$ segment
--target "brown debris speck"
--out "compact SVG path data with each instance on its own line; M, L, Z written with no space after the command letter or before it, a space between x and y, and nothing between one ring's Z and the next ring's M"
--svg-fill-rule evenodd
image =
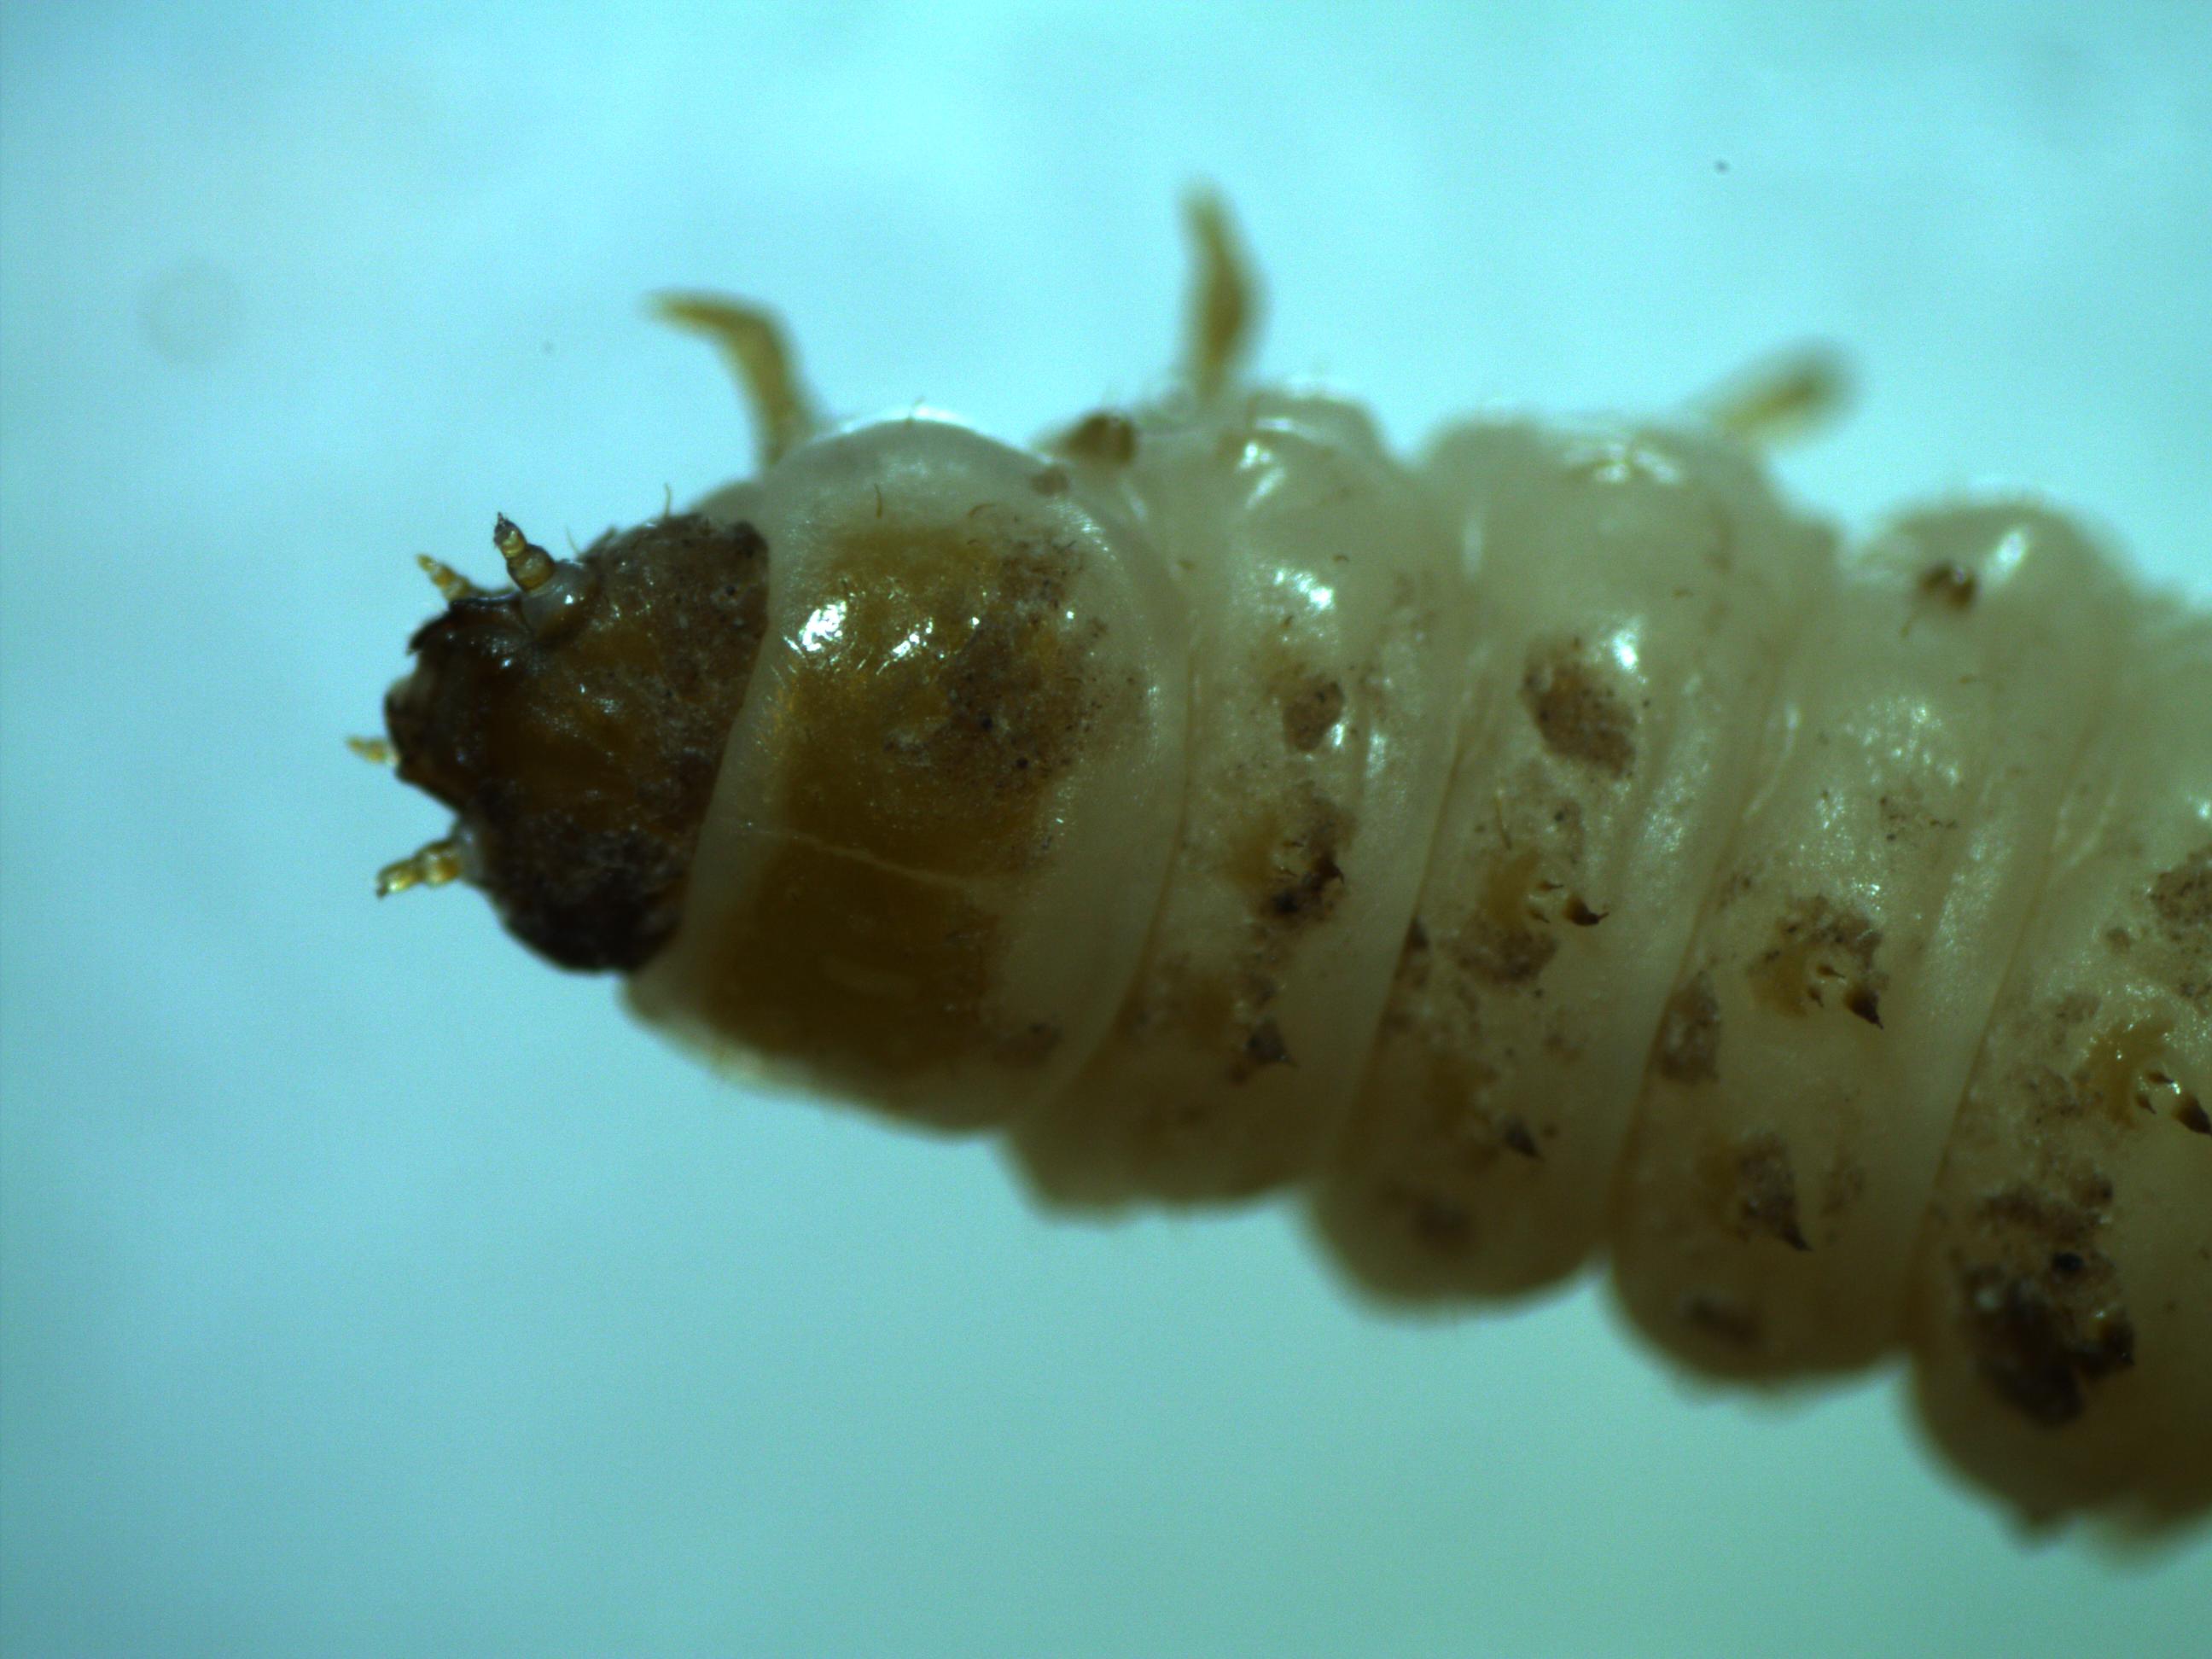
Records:
M1315 674L1287 672L1276 677L1270 688L1281 709L1285 741L1300 752L1310 752L1320 746L1342 718L1346 701L1341 685L1334 679Z
M2199 849L2174 868L2161 874L2152 887L2149 901L2168 935L2180 939L2190 935L2212 935L2212 846Z
M2135 1335L2122 1299L2115 1265L2092 1243L2103 1221L2098 1207L2112 1200L2109 1182L2091 1172L2081 1178L2073 1200L2020 1183L1990 1194L1978 1208L1989 1236L1982 1258L1956 1262L1961 1320L1981 1376L2001 1399L2039 1425L2057 1427L2075 1419L2087 1409L2087 1385L2133 1364Z
M1763 1322L1756 1310L1737 1299L1701 1291L1685 1295L1678 1307L1679 1316L1685 1324L1730 1347L1747 1351L1758 1346L1763 1334Z
M2194 1095L2185 1097L2175 1111L2175 1119L2188 1129L2200 1134L2212 1135L2212 1115L2209 1115L2204 1105Z
M1787 1146L1780 1136L1770 1132L1747 1137L1736 1143L1734 1158L1733 1224L1739 1237L1748 1238L1755 1235L1771 1237L1801 1252L1812 1248L1800 1228L1795 1175Z
M2109 1262L2075 1257L2082 1265L2061 1272L2054 1266L2044 1275L2015 1274L1995 1266L1977 1267L1961 1273L1960 1291L1967 1328L1982 1376L2002 1398L2039 1425L2055 1428L2076 1419L2087 1407L2084 1385L2133 1364L2134 1333L2124 1313L2080 1313L2072 1287L2091 1279L2109 1277Z
M1783 1013L1802 1014L1826 1006L1832 990L1848 1011L1879 1027L1878 994L1887 977L1874 965L1883 935L1861 911L1833 905L1823 896L1795 902L1777 922L1775 944L1752 962L1748 972L1761 999Z
M1932 567L1923 574L1918 584L1920 593L1961 612L1972 607L1977 594L1978 580L1974 572L1955 563L1945 562Z
M1138 429L1127 417L1110 411L1100 410L1084 418L1059 439L1057 448L1072 458L1116 465L1127 465L1134 459L1138 447Z
M1296 800L1291 809L1254 820L1231 846L1229 873L1253 896L1256 915L1272 929L1299 929L1327 921L1344 894L1346 879L1336 854L1352 830L1347 817L1323 796L1310 792Z
M1582 655L1578 643L1531 660L1524 675L1521 695L1546 746L1564 757L1584 763L1616 778L1627 775L1634 757L1634 714Z
M1499 1126L1499 1138L1503 1145L1517 1154L1531 1159L1540 1159L1540 1152L1525 1120L1517 1114L1506 1115Z
M1276 1021L1272 1018L1265 1018L1252 1028L1244 1043L1244 1053L1255 1068L1292 1062Z

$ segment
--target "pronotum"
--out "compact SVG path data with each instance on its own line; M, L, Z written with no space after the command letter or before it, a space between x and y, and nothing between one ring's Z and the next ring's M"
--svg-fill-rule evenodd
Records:
M1557 1281L1602 1245L1631 1319L1686 1365L1759 1382L1844 1372L1905 1348L1926 1424L1950 1457L2032 1518L2098 1510L2159 1522L2200 1514L2212 1487L2212 619L2138 590L2061 512L2027 498L1949 501L1909 512L1850 549L1769 485L1759 448L1832 397L1831 371L1810 356L1662 422L1464 422L1402 465L1354 404L1243 378L1253 294L1218 205L1191 208L1199 273L1182 368L1157 402L1093 413L1023 449L932 413L827 427L763 313L696 295L660 304L730 356L760 431L758 476L557 561L501 517L494 535L514 585L491 592L426 558L448 606L419 631L373 752L455 811L453 833L380 873L380 891L467 878L526 943L563 967L625 972L635 1011L730 1068L945 1129L998 1131L1042 1201L1073 1207L1230 1201L1293 1187L1351 1281L1382 1301L1471 1304Z

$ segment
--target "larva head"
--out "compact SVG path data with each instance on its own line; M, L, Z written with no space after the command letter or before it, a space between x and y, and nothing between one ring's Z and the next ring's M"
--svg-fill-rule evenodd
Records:
M424 562L450 603L410 641L416 665L387 696L385 714L399 776L445 802L458 816L453 836L386 872L386 888L463 875L483 889L513 933L556 963L580 969L635 969L672 934L725 741L758 651L765 615L767 561L762 538L748 525L721 525L690 514L608 534L575 560L554 560L502 517L494 535L516 586L484 592L435 562Z

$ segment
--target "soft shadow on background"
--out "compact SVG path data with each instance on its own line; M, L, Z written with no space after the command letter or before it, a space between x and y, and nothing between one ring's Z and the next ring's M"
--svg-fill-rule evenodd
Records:
M1883 5L1815 22L1781 6L632 7L619 25L579 9L9 6L0 30L0 1643L10 1653L1427 1654L2184 1650L2212 1598L2206 1540L2124 1568L2075 1547L2032 1552L1923 1457L1881 1383L1778 1409L1698 1396L1635 1352L1593 1294L1442 1327L1381 1321L1346 1300L1279 1213L1095 1229L1034 1218L992 1155L727 1090L630 1025L606 987L543 969L460 892L372 903L368 872L443 827L433 807L346 755L434 599L410 563L423 550L488 576L495 509L558 545L705 491L748 465L749 438L717 363L640 314L649 289L719 284L781 306L830 403L854 414L931 400L1012 436L1157 383L1183 281L1171 204L1200 174L1224 186L1272 282L1267 369L1325 374L1372 402L1399 442L1474 404L1665 406L1769 346L1814 333L1853 349L1866 392L1853 422L1786 463L1790 487L1859 525L1895 500L1996 477L2045 486L2109 526L2142 568L2210 601L2212 28L2198 6Z

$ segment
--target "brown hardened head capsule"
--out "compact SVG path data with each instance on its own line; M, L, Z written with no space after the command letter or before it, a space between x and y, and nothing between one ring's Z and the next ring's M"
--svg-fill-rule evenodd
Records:
M434 560L424 562L449 605L413 636L414 668L386 696L386 716L398 775L455 810L453 835L389 867L379 879L382 892L466 877L486 892L513 933L552 961L572 969L631 970L648 959L673 931L702 821L732 720L741 702L763 629L768 553L753 527L684 514L604 536L577 559L556 561L501 516L494 537L517 586L483 592Z

